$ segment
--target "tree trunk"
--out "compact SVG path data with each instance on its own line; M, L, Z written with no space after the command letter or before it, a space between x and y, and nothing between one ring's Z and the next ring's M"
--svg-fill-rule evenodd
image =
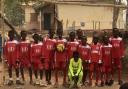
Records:
M112 28L117 28L117 23L119 14L120 8L115 6L114 6L113 11L113 21ZM120 2L116 2L116 0L114 0L114 5L118 5L122 4L121 3L121 0L118 1Z
M126 30L128 30L128 9L127 7L126 15ZM127 5L128 7L128 0L127 1Z

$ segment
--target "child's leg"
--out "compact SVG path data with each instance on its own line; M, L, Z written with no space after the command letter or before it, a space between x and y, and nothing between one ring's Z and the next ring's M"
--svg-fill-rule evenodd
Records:
M10 64L8 67L9 80L8 84L9 86L13 84L12 73L12 66Z
M8 69L9 77L11 80L12 76L12 66L9 66Z
M83 76L82 83L84 84L86 80L87 76L88 69L87 68L87 64L84 63L83 66Z
M40 80L44 79L43 78L43 69L40 69Z
M64 62L62 63L63 67L62 69L63 71L63 76L64 74L63 79L63 84L66 84L66 72L67 74L66 67L66 62Z
M17 67L15 68L17 80L19 80L19 67Z
M70 81L70 83L73 82L71 73L69 71L68 73L68 77Z
M48 69L46 69L45 72L46 81L48 81Z
M38 79L38 70L34 70L34 74L36 79Z
M88 64L90 65L89 68L90 66L89 71L89 84L91 87L92 83L93 76L94 68L94 63Z
M51 81L51 69L49 69L48 72L48 81Z
M29 71L30 83L32 83L32 67L29 67L28 70Z
M58 68L56 66L55 71L55 82L58 83Z
M78 79L78 83L77 81L78 86L79 86L82 80L83 76L83 72L82 70L79 74Z
M99 64L97 63L95 63L96 73L96 86L98 84L99 80L100 68Z
M24 74L24 67L22 66L21 65L20 70L23 81L25 81Z

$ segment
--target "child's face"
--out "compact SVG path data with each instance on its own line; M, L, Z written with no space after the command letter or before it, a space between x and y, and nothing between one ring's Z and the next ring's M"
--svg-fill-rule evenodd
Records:
M87 38L82 38L82 43L83 45L87 43Z
M39 38L38 35L35 35L33 38L35 42L38 42Z
M63 32L64 31L59 31L57 34L59 38L62 38Z
M94 38L93 40L94 44L97 44L98 42L98 38Z
M108 44L108 40L109 42L108 38L105 38L104 40L104 44Z
M14 39L14 33L9 33L8 35L11 40Z
M75 34L70 34L70 38L72 42L75 38Z
M54 32L49 32L50 39L51 38L53 38L54 34Z
M114 31L113 34L114 37L117 37L118 36L118 32L116 31Z
M21 35L22 39L26 39L27 35L26 33L22 33Z
M74 55L74 61L77 62L79 57L78 55Z

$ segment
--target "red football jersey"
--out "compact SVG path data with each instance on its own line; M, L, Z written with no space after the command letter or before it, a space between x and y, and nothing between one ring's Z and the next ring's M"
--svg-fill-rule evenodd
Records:
M91 44L91 62L95 62L98 63L100 58L101 53L100 55L101 47L101 46L98 42L97 45Z
M56 51L55 54L55 61L57 62L60 61L58 62L62 62L66 61L67 57L66 58L67 54L66 56L66 50L63 51L65 52L60 52ZM66 41L67 43L66 39L62 39L62 40L57 39L56 42L56 48L58 44L63 44L66 48Z
M41 42L37 43L36 45L36 43L32 43L31 45L31 49L30 56L32 61L35 62L33 61L38 61L42 58L43 48L43 43Z
M13 41L9 41L5 42L4 49L4 56L6 60L7 60L9 64L15 64L17 59L19 59L19 55L18 46L18 41L14 40Z
M54 39L47 38L44 42L44 55L45 61L55 60L54 59L55 48L56 40Z
M19 44L19 55L20 61L30 61L30 41L26 40L27 41L20 41Z
M104 65L107 66L111 65L112 63L112 45L110 44L106 45L102 45L101 49L101 53L102 57L101 57Z
M124 51L122 38L118 37L119 38L110 38L110 42L112 46L112 58L120 58L124 55Z
M77 51L79 43L76 41L72 42L67 42L67 48L66 46L67 50L67 55L68 59L72 58L74 50L75 51Z
M80 54L81 59L85 61L91 60L90 59L91 47L89 45L83 46L84 45L79 45L78 50L78 51Z

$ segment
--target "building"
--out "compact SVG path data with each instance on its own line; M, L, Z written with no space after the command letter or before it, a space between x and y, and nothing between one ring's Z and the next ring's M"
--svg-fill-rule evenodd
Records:
M41 11L40 9L40 14L37 15L32 7L32 4L30 5L25 6L25 21L27 29L40 29L40 31L44 32L51 28L55 30L58 28L59 28L63 27L64 31L68 31L68 30L81 28L84 30L90 30L97 29L95 30L106 29L110 29L112 28L113 12L113 7L99 6L91 6L87 5L87 6L82 4L82 3L86 3L85 0L80 0L76 2L75 0L59 0L59 4L58 2L51 3L47 3ZM118 20L118 25L117 23L118 28L124 28L123 14L123 10L120 10L120 12ZM91 0L86 0L87 2ZM95 1L97 0L93 0L91 1Z

